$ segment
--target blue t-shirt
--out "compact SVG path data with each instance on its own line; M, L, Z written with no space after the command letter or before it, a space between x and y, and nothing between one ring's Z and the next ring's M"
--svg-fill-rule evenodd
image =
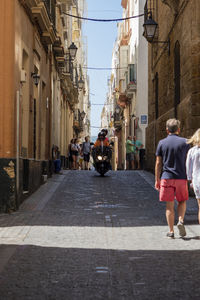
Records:
M163 169L161 179L187 179L186 172L186 164L185 166L186 161L187 153L190 147L187 143L186 145L186 139L178 136L179 135L174 134L170 134L164 139L160 140L159 144L158 144L156 152L156 156L160 156L162 157L163 165Z

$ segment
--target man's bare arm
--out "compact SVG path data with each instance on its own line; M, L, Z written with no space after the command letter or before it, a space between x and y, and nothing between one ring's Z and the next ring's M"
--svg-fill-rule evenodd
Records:
M155 171L155 187L158 191L160 188L160 180L162 169L163 164L162 162L162 158L161 156L157 156L156 158Z

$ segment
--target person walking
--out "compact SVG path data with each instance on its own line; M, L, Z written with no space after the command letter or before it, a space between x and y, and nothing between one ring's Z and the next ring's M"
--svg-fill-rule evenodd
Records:
M188 144L192 144L193 146L188 152L186 163L186 165L187 179L192 182L191 183L194 190L195 196L197 200L199 208L198 215L198 220L200 225L200 127L194 134L187 142Z
M78 161L79 169L82 170L84 169L83 163L84 159L82 149L83 144L78 145L80 146L80 152L78 157Z
M159 197L161 202L166 202L166 217L169 228L169 232L167 233L167 237L174 238L174 222L175 218L174 205L174 199L176 199L178 203L178 221L177 226L179 231L179 235L183 237L187 234L184 225L184 219L186 208L186 200L188 200L188 191L186 169L186 159L189 146L186 142L187 141L185 138L179 137L180 131L180 121L175 119L169 119L166 123L166 129L168 136L165 138L159 141L156 152L155 177L155 187L159 192Z
M59 147L55 145L53 145L52 153L54 164L54 169L55 173L58 173L59 174L61 170L61 165L60 154Z
M136 139L136 136L133 136L134 152L134 164L136 169L136 166L138 170L139 169L141 168L140 161L140 149L144 148L143 147L143 145L141 141Z
M132 140L131 141L131 136L128 136L126 142L126 157L127 165L126 169L133 170L134 168L134 144Z
M82 147L83 157L85 170L88 170L88 166L90 159L91 146L88 135L86 138L85 136L85 143L84 141Z
M71 143L71 151L73 162L73 170L77 170L78 168L78 157L80 150L80 148L77 142L77 139L73 139L73 143Z
M73 165L73 161L72 152L71 148L73 143L74 143L74 139L71 139L70 144L68 146L68 157L69 169L72 169Z

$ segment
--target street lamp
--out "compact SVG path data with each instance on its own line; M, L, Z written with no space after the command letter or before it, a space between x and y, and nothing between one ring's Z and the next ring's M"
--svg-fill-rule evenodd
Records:
M37 87L39 83L40 77L37 73L32 72L31 75L32 79L33 78L35 86Z
M157 43L168 44L168 53L170 56L170 42L169 38L167 41L154 41L155 36L157 28L158 28L158 23L155 22L152 17L152 12L150 12L150 15L148 19L146 19L143 25L144 29L144 36L149 43Z
M120 108L118 107L117 106L115 110L116 114L119 114L120 112Z
M81 119L83 120L86 114L83 110L80 114Z
M79 89L81 89L82 90L84 86L84 80L83 82L82 78L78 81L78 85Z
M73 41L72 43L69 48L68 48L71 59L72 59L73 61L76 56L77 51L78 49L74 43Z
M153 42L154 36L155 38L156 29L158 28L158 24L152 19L152 14L150 14L149 18L146 20L145 21L143 25L144 29L144 35L148 42Z

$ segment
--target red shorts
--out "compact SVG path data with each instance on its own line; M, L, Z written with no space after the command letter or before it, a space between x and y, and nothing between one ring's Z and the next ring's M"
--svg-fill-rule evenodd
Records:
M175 198L178 202L189 200L188 199L189 195L188 194L188 189L187 180L183 179L161 179L160 188L160 193L159 195L160 201L174 201Z

